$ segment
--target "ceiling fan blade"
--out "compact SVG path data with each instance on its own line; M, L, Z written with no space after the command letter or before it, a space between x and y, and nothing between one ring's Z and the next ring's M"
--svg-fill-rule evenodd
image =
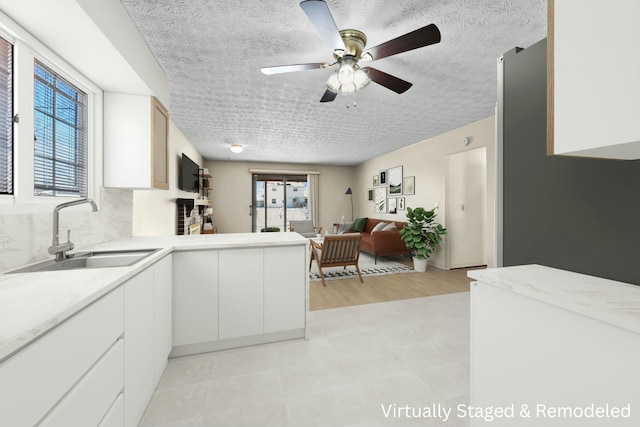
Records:
M323 61L323 63L314 63L298 64L278 66L266 67L261 68L262 73L268 75L278 74L292 72L308 70L325 68L331 65Z
M413 84L394 76L373 68L371 67L363 67L368 76L372 81L385 87L399 94L400 94L408 90Z
M337 96L337 93L327 89L321 99L320 102L329 102L334 101Z
M344 49L345 47L337 27L326 3L322 0L305 0L299 4L317 30L332 50L337 49Z
M441 35L439 30L435 24L429 25L403 35L379 45L367 50L362 56L364 58L370 56L372 60L376 60L404 52L434 44L441 42Z

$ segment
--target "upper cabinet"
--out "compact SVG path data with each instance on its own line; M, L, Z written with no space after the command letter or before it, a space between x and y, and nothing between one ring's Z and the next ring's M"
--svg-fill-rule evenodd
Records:
M168 112L156 98L152 96L105 92L104 97L104 187L144 189L169 189L168 151L169 119Z
M640 26L636 23L640 13L640 2L634 0L578 2L574 0L548 0L548 154L621 159L640 159L640 54Z

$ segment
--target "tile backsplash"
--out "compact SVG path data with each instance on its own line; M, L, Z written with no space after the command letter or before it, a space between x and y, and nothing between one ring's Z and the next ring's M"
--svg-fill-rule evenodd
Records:
M62 210L60 214L60 241L67 241L67 230L71 230L71 240L75 245L75 250L99 243L120 238L131 236L132 222L133 191L107 188L102 188L100 208L98 212L93 213L88 205L81 210ZM22 215L0 215L0 272L5 271L31 263L51 258L47 250L51 244L53 221L52 212Z

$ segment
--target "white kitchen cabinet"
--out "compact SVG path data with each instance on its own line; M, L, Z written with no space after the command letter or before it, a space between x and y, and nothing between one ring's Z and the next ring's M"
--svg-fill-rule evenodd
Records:
M117 378L122 378L122 371L116 360L118 351L113 346L123 333L123 290L118 288L101 298L0 364L0 425L15 426L35 426L68 392L71 402L67 408L63 402L58 410L62 413L77 404L78 389L71 390L77 382L81 393L87 393L83 398L92 403L92 408L88 408L82 413L92 419L100 420L105 412L99 413L102 408L107 409L121 390ZM115 382L109 383L107 391L95 387L95 374L99 377L110 374L116 377ZM105 369L99 362L95 369L88 373L92 367L111 348L111 354L105 357L108 362ZM83 387L88 382L90 387ZM55 415L58 408L51 413ZM48 425L61 425L54 423Z
M206 250L202 251L176 252L173 255L173 346L181 346L199 344L218 340L218 250Z
M559 154L577 156L622 159L640 159L640 153L640 78L640 55L635 54L640 50L640 28L637 24L637 18L640 14L640 2L633 0L623 0L612 2L577 2L573 0L548 0L549 17L548 30L548 154Z
M305 252L300 250L300 247L292 246L279 248L264 248L264 332L266 333L297 329L305 328L305 305L299 303L305 300L306 288L306 259Z
M168 356L172 347L172 255L168 255L153 265L154 275L154 380L154 384L157 384L167 364Z
M119 339L64 398L38 427L77 427L98 426L116 398L123 391L123 340Z
M167 111L154 96L104 92L104 187L147 189L169 189L168 151L169 147L169 116Z
M124 364L124 426L137 426L152 394L166 366L172 343L171 333L172 315L172 255L168 255L153 265L127 281L124 285L124 337L125 341Z
M492 419L473 418L470 426L517 427L561 427L638 426L640 418L635 409L640 406L640 330L636 314L640 290L635 286L539 266L521 266L502 269L473 271L468 274L479 279L471 287L471 379L470 402L474 408L514 408L513 417ZM590 417L583 413L573 417L552 415L553 408L588 408L592 407L631 408L631 417ZM527 418L522 416L523 404L529 408L531 416Z
M124 398L122 393L118 395L118 396L105 416L101 422L97 427L119 427L123 426L124 412Z
M217 250L197 250L174 252L173 257L173 348L171 356L175 357L268 342L305 337L308 280L307 265L307 246L306 241L301 244L240 248L224 248Z
M152 393L154 385L154 278L153 268L148 268L124 283L124 334L125 340L124 363L124 401L125 427L133 427L137 426Z
M262 248L252 248L250 249L232 249L220 251L219 256L219 338L224 339L242 337L262 334L264 330L263 316L264 310L264 260Z

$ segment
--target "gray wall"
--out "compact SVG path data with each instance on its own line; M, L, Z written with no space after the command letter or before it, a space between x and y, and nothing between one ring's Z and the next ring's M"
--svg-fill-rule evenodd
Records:
M640 285L640 161L622 161L552 156L546 156L546 38L536 44L504 60L504 253L504 266L534 263Z

